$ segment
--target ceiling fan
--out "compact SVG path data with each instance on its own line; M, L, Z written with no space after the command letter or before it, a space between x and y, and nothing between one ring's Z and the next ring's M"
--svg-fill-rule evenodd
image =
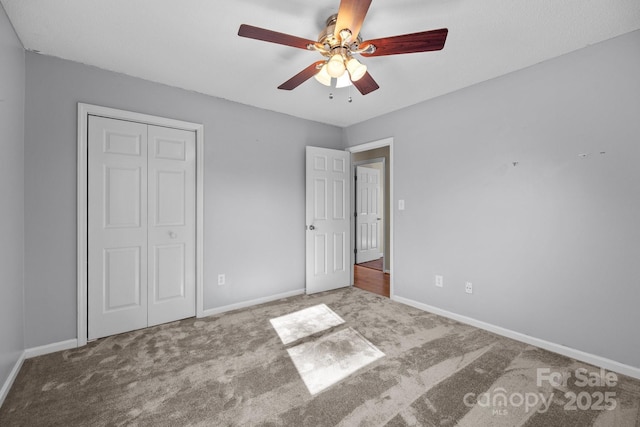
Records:
M365 57L369 57L441 50L444 46L448 32L446 28L363 41L359 32L372 0L341 0L338 13L329 17L326 22L326 26L320 34L317 41L302 38L245 24L240 25L238 36L319 52L325 59L312 64L279 86L278 89L291 90L313 77L325 86L330 86L333 78L341 80L347 78L363 96L380 88L367 70L367 67L353 56L359 54Z

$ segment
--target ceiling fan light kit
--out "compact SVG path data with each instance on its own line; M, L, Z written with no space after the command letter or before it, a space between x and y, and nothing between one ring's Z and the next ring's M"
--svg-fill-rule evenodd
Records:
M340 53L335 53L331 57L326 64L328 74L333 78L337 78L343 75L346 68L343 55Z
M320 70L316 73L314 77L317 81L326 86L331 86L332 80L332 76L328 73L327 69L327 65L326 63L322 65Z
M349 72L350 77L352 81L357 81L363 77L367 71L367 67L363 64L358 61L357 59L352 57L346 62L346 67Z
M365 95L378 89L378 85L368 72L367 67L353 56L359 54L366 57L382 56L441 50L444 46L448 32L447 28L363 41L359 32L372 0L341 0L339 11L327 19L325 27L315 41L244 24L239 27L238 36L319 52L325 59L312 64L278 87L284 90L292 90L312 77L325 86L331 86L334 78L336 80L336 88L343 87L353 84L361 94Z
M342 88L347 87L352 85L352 82L348 74L349 73L344 73L343 75L335 80L335 87L339 89L340 88Z

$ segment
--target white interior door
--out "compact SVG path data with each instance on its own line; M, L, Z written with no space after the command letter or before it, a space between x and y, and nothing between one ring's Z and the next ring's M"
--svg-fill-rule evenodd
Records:
M380 202L380 170L363 166L357 166L356 169L356 228L356 263L361 263L381 258L380 237L381 214L379 210Z
M92 116L89 120L88 175L88 230L89 236L88 259L88 312L89 338L93 339L147 326L147 156L147 125Z
M187 131L155 126L148 126L148 204L149 208L148 227L148 326L155 325L195 315L195 241L196 237L195 220L195 133Z
M314 147L306 147L306 290L308 294L349 286L351 277L349 248L350 244L350 152Z
M195 315L195 141L193 132L150 126L133 122L90 116L88 130L88 339L94 339Z

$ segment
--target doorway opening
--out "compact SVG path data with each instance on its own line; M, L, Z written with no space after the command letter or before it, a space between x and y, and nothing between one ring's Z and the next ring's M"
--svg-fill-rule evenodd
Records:
M354 232L352 233L353 251L353 286L387 297L392 297L393 293L392 277L393 251L392 236L393 215L392 206L392 162L393 138L388 138L383 140L373 142L349 148L352 154L353 195L352 199Z

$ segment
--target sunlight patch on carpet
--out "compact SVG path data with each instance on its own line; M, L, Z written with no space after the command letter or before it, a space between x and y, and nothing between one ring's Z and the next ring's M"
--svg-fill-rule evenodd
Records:
M285 345L296 341L300 339L331 328L344 323L344 320L334 312L326 304L320 304L285 315L271 319L270 322Z
M327 335L315 340L298 345L287 350L303 381L312 396L324 390L378 359L382 358L384 354L365 338L352 328L348 328Z

